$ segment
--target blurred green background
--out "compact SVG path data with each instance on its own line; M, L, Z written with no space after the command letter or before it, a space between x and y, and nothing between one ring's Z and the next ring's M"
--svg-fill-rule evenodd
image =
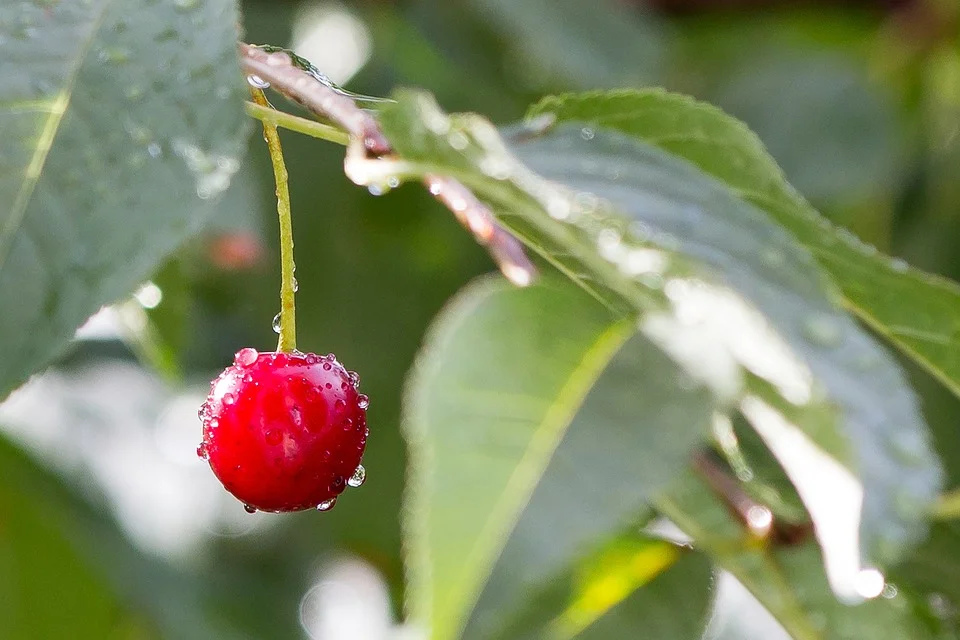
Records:
M254 135L247 161L205 233L180 251L136 297L103 311L81 331L72 354L0 406L0 638L401 638L402 584L399 517L406 455L398 429L403 378L430 321L448 298L470 279L493 268L485 254L443 209L414 185L374 198L342 175L343 148L284 132L291 187L297 260L299 345L304 351L331 352L361 374L363 391L371 397L366 485L349 491L330 514L248 515L218 484L194 451L201 433L196 413L209 381L243 345L271 350L279 279L273 188L265 147ZM349 2L250 0L242 4L248 41L294 47L334 80L358 92L383 95L398 85L421 86L435 93L444 109L479 111L502 125L521 118L527 105L546 93L624 86L663 86L717 104L747 122L762 138L793 184L826 215L877 247L925 269L960 279L960 139L960 6L953 0L776 2L772 1L422 0ZM954 486L960 479L960 441L951 434L960 416L957 401L913 370Z

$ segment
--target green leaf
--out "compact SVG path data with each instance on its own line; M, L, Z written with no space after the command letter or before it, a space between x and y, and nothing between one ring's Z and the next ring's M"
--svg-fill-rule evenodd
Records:
M237 6L231 0L122 3L108 0L86 2L8 4L0 9L0 56L5 61L0 96L0 121L6 140L0 160L0 270L0 298L10 301L0 319L0 398L63 351L77 326L100 307L125 295L152 273L166 255L199 228L238 167L245 129L242 111L243 83L236 60Z
M548 97L529 110L530 117L552 112L560 120L572 120L617 130L683 158L724 183L735 195L763 210L796 237L808 249L841 289L845 305L858 317L949 387L956 395L960 394L960 288L954 282L913 269L900 260L887 258L842 229L835 228L817 212L785 181L782 173L758 139L745 125L714 107L683 96L656 90L643 90Z
M599 548L541 586L524 595L525 611L498 635L504 638L548 638L552 640L635 637L642 628L643 637L666 638L673 640L699 640L702 636L712 598L712 564L707 556L669 542L632 531L608 540Z
M515 131L510 154L495 129L475 115L445 116L427 97L405 92L381 114L384 128L404 160L371 162L352 154L346 169L359 182L445 173L459 179L492 205L500 221L615 313L627 317L640 314L640 331L673 357L692 378L711 387L719 403L743 410L784 467L814 518L835 591L856 599L855 579L861 567L892 561L924 534L926 508L935 498L941 478L917 404L897 364L836 304L840 297L805 250L759 210L731 195L727 188L680 159L617 132L566 124L547 131L531 128Z
M922 619L916 615L917 598L904 588L893 598L881 597L856 606L843 605L830 593L818 547L809 540L794 546L766 546L744 537L742 525L733 519L727 505L720 501L708 486L693 473L688 473L656 500L656 507L692 537L694 547L706 552L722 567L738 579L777 619L795 640L859 640L863 638L878 640L931 640L936 637Z
M405 520L409 544L408 562L413 617L437 638L456 638L466 623L464 637L517 637L518 629L502 635L528 607L528 587L565 572L588 549L614 537L683 466L693 447L708 434L711 396L686 378L642 336L633 336L632 322L615 322L604 309L576 287L549 284L518 290L501 281L486 280L469 287L442 315L428 339L409 384L405 428L411 451L411 476ZM563 609L527 621L533 632ZM475 620L466 620L489 576Z
M5 480L0 485L0 637L21 640L53 638L107 638L141 626L112 591L106 580L94 570L78 551L77 542L63 526L63 514L58 514L47 501L38 498L35 488L19 486L16 467L10 469L7 443L0 441L0 457L4 458ZM137 637L153 637L140 628Z

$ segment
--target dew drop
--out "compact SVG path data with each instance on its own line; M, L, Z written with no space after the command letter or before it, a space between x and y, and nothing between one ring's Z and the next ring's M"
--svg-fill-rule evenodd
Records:
M197 456L204 460L208 459L208 454L207 447L205 443L201 443L196 450Z
M364 466L359 464L356 469L349 479L347 480L347 484L351 487L359 487L365 482L366 476L366 472Z
M823 347L834 347L839 345L842 338L841 327L834 319L824 315L813 315L804 320L802 330L803 334L807 339L816 344Z
M310 353L305 356L305 363L308 365L313 365L318 364L319 358L316 354Z
M581 138L584 140L591 140L595 137L595 133L593 129L588 127L583 127L580 132Z
M210 418L206 425L208 428L212 429L216 429L218 426L219 422L217 418Z
M292 288L294 292L297 292L299 288L298 282L295 276L292 281Z
M252 365L257 359L259 355L257 349L249 348L244 348L236 352L234 361L237 365L245 367Z
M875 569L862 569L855 579L855 588L858 594L864 598L868 599L872 599L881 595L885 586L885 579L882 573Z
M235 396L231 393L225 393L222 399L223 404L227 406L233 405L236 399Z
M257 512L257 508L253 506L248 504L244 504L244 509L247 513L252 514Z
M895 271L899 273L903 273L908 271L909 265L906 261L901 258L894 258L890 260L890 267Z
M325 362L322 367L324 371L329 371L332 369L332 365L328 362Z
M358 373L354 371L348 371L347 374L350 382L353 387L356 388L358 387L360 382L360 378Z
M275 333L280 334L281 330L281 314L277 313L274 317L272 321L272 328Z
M347 417L342 421L341 425L344 431L348 431L352 429L354 423L352 418Z
M385 184L379 184L375 183L368 186L368 191L371 195L375 196L379 196L383 195L389 191L389 186Z
M341 399L337 399L335 402L335 407L338 411L344 409L346 405L344 401Z
M367 395L363 394L359 394L357 398L357 406L361 409L367 409L369 405L369 399Z
M320 503L315 507L319 511L328 511L333 508L336 503L337 499L334 497Z
M265 439L268 445L274 446L279 444L283 440L283 436L281 432L277 430L269 430L266 434Z
M264 80L256 75L252 74L247 76L247 81L249 85L257 89L266 89L270 87L270 83Z
M927 597L927 603L930 610L933 615L940 620L944 620L952 617L956 614L956 610L952 602L944 595L940 593L930 593Z

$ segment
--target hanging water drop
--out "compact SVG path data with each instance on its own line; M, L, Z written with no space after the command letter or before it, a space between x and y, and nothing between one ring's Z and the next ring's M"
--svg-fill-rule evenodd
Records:
M274 317L272 321L272 328L275 333L280 334L281 330L281 314L277 313Z
M349 380L351 384L354 388L358 388L360 383L360 378L358 373L354 371L348 371L347 373Z
M356 469L349 479L347 481L348 486L355 488L361 486L365 482L366 476L366 472L364 467L361 463Z
M257 512L257 508L253 506L248 504L244 504L244 509L247 513L252 514Z
M322 502L317 505L316 508L319 511L327 511L331 509L336 504L336 497L329 499Z
M367 409L369 405L369 399L367 395L363 394L359 394L357 398L357 406L362 409Z
M247 76L247 81L249 85L257 89L266 89L270 87L270 83L264 80L256 75L252 74Z

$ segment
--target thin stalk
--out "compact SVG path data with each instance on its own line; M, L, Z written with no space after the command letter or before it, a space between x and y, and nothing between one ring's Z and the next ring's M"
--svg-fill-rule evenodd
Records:
M288 186L288 174L286 169L279 137L276 125L266 120L262 120L265 140L267 144L275 177L280 236L281 269L280 308L280 330L277 350L281 352L291 352L296 350L295 285L295 266L293 254L293 240L290 202ZM272 111L262 90L253 88L251 91L254 102L265 110Z
M271 108L268 104L264 105L248 101L245 106L248 115L260 121L265 125L269 124L275 128L279 127L345 146L349 143L349 134L333 126L307 119Z

